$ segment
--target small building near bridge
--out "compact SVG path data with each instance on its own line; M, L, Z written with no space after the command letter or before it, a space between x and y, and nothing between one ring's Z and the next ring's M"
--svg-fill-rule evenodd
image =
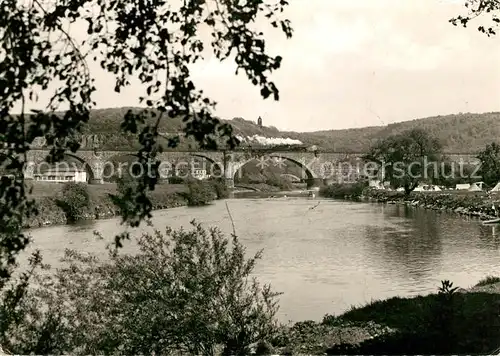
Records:
M201 180L209 178L209 177L205 169L192 169L191 173L192 177L196 179Z
M36 173L33 178L37 181L50 182L57 183L76 182L80 182L87 183L88 181L87 172L83 169L67 167L68 168L51 168L46 171L42 173Z

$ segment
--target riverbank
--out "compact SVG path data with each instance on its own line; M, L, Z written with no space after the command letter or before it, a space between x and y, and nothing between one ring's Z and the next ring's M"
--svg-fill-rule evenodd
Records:
M243 190L239 191L234 191L233 194L234 198L308 198L311 193L316 193L316 190L300 190L282 191L266 192L260 191Z
M25 223L25 228L28 229L67 224L67 217L63 209L57 202L63 185L51 183L35 183L33 191L33 198L35 199L38 210L38 215L30 217ZM102 185L88 185L90 200L89 207L83 209L81 213L81 220L96 220L113 218L119 216L119 210L113 203L108 194L117 194L116 184L104 184ZM185 184L165 184L156 186L155 191L148 193L153 205L153 210L168 209L187 205L187 201L183 195L187 190Z
M346 200L394 204L416 207L438 211L445 211L478 218L482 220L487 220L496 218L495 211L492 206L500 207L500 196L496 192L490 196L483 192L453 191L429 192L413 192L406 196L403 192L384 190L379 190L367 187L360 183L352 184L335 184L321 188L319 193L321 197Z
M403 192L399 192L369 189L365 189L359 199L363 201L403 205L423 208L438 211L446 211L478 218L482 220L494 219L496 216L492 206L500 207L500 196L494 195L490 197L483 192L458 192L454 191L448 192L412 192L409 196L405 196Z
M372 210L377 217L380 213L380 207L363 204L322 203L317 210L309 210L316 202L292 200L280 203L266 200L254 203L231 201L230 206L231 214L235 219L237 234L243 238L246 246L255 241L254 247L263 248L271 263L263 262L265 273L257 278L270 283L285 294L281 297L283 309L288 309L277 319L286 322L290 311L305 309L299 316L290 316L295 320L305 320L313 317L317 322L302 322L280 328L280 333L267 340L275 353L284 354L293 352L301 354L347 353L335 351L342 347L351 349L375 339L381 344L382 335L390 336L400 329L388 322L392 322L405 331L404 321L408 322L405 312L412 309L399 299L392 303L380 302L383 306L375 310L361 308L363 315L349 315L344 318L327 316L322 323L322 316L326 312L344 316L345 304L337 310L337 291L345 296L343 300L349 304L364 305L365 298L357 298L364 290L376 298L383 298L376 293L377 285L371 284L366 276L373 276L368 268L357 276L357 268L370 260L369 255L362 255L359 260L354 257L363 251L371 251L397 237L390 235L386 240L372 230L362 232L369 237L359 241L373 240L373 244L357 243L354 235L343 234L344 226L353 224L353 231L364 230L354 226L358 218L355 213L359 208ZM386 268L389 272L383 277L388 283L394 295L408 295L408 289L399 292L396 280L413 281L411 288L433 292L439 285L434 279L429 285L425 278L409 279L404 271L413 271L428 275L432 279L447 265L449 269L439 275L445 277L455 270L467 273L475 271L467 257L475 260L475 253L460 254L447 259L440 258L451 250L479 251L487 246L467 237L467 243L458 246L452 242L464 240L462 236L430 249L420 247L429 241L426 237L422 245L418 243L420 232L403 236L399 241L407 241L412 245L410 251L404 245L400 253L383 251L384 255L379 255L374 268ZM86 245L80 237L90 234L95 227L91 226L85 231L64 227L53 229L42 229L35 233L34 240L41 242L45 233L45 240L62 251L67 246L64 241L69 240L71 248L79 250ZM184 226L194 213L204 221L220 222L222 216L228 217L224 201L207 209L195 209L191 212L181 209L168 210L159 224L174 222L178 226ZM439 227L453 225L457 219L436 214L436 221L423 220L423 224L432 223ZM308 276L321 276L322 284L315 286L308 283L307 276L299 272L294 280L293 271L301 271L304 265ZM461 279L461 286L467 286L475 283L479 277L487 274L490 268L482 270L474 279ZM99 230L111 234L116 232L115 222L100 224ZM343 245L344 241L354 247L362 246L367 248L354 248L351 255L344 249L327 247ZM486 266L487 261L493 262L498 247L495 242L489 259L482 259L478 262ZM384 321L385 314L392 314L394 310L400 313L400 320ZM342 222L340 230L332 230L328 222L337 218ZM321 231L332 231L323 239L330 245L320 245ZM424 269L420 269L418 264L408 265L407 260L423 260ZM297 261L296 255L309 256L305 265ZM307 236L306 240L299 238L302 243L294 246L294 236ZM294 212L293 218L297 225L282 219ZM419 316L412 316L410 320L426 320L423 314ZM319 308L315 308L316 296L323 300ZM395 276L391 273L396 269L403 272L403 276ZM292 206L289 210L279 213L294 202L298 203L297 207ZM443 228L438 228L433 236L439 236ZM373 220L363 219L365 224L372 224ZM286 280L284 285L278 286L274 283ZM432 299L424 299L423 304L432 303ZM419 313L418 306L422 304L417 299L415 308ZM384 353L386 349L381 345L378 353ZM313 262L316 268L306 270ZM322 269L318 269L317 261L321 261ZM239 210L238 206L249 207L244 210ZM261 235L271 237L258 240ZM281 225L271 230L270 225ZM489 299L483 299L483 303L490 303ZM231 228L226 219L226 229ZM279 269L268 267L282 265ZM321 211L327 207L336 207L328 210ZM306 214L306 221L299 218ZM411 254L416 250L422 250L417 254ZM495 239L481 238L490 242ZM453 245L459 248L445 248ZM335 256L335 250L342 250ZM316 226L320 231L316 236ZM459 230L459 234L463 234L465 230ZM351 260L353 268L348 268ZM463 261L459 265L453 261ZM206 214L210 209L214 213ZM298 303L289 303L295 299ZM438 322L430 320L429 324ZM271 242L262 246L265 241ZM385 234L381 227L380 233ZM266 218L262 219L263 212Z
M60 184L41 182L34 182L33 187L33 194L38 208L39 214L26 220L24 228L28 229L67 224L67 217L64 211L57 202L62 195L61 191L64 184ZM117 184L107 183L100 185L87 185L91 201L89 207L80 212L80 220L97 220L113 218L119 216L119 210L110 199L109 194L117 194ZM190 205L187 198L188 188L187 184L158 184L153 191L148 193L153 205L153 210L160 210ZM254 190L232 191L231 195L238 198L251 197L263 197L274 198L290 196L297 197L307 197L309 190L296 190L288 191L266 184L252 185ZM206 186L214 195L214 199L226 198L229 193L220 187L216 187L213 181Z
M271 351L277 354L413 354L489 354L500 347L500 279L491 277L481 281L473 287L468 289L456 288L450 285L443 284L438 293L410 298L401 298L397 297L373 302L360 308L353 308L340 316L326 315L321 322L307 321L281 327L279 334L270 343Z
M234 192L246 191L250 191L266 193L286 192L295 191L307 191L307 184L302 184L296 183L280 186L276 185L272 185L265 183L249 183L247 184L243 183L235 184Z

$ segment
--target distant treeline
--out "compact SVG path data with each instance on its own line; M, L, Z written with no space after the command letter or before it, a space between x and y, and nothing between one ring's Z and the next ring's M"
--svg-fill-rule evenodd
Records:
M482 113L483 114L464 113L442 116L438 116L381 126L341 130L333 130L301 133L297 132L283 132L274 127L265 126L266 118L262 127L254 121L239 118L227 121L221 121L230 123L233 127L235 134L246 137L257 135L266 137L287 138L298 140L302 142L303 146L290 145L290 149L302 149L316 144L321 150L340 152L366 152L374 142L390 135L403 132L413 128L422 128L438 139L442 144L445 152L475 153L480 151L488 144L496 141L500 134L500 112ZM92 111L90 119L85 128L85 135L97 135L101 149L114 150L131 149L140 148L134 135L117 134L127 109L140 110L140 108L125 108L100 109ZM182 118L169 118L161 122L160 131L170 133L181 132L184 125ZM178 149L197 149L197 144L192 140L182 136ZM251 147L260 146L252 142ZM285 149L280 144L278 148Z

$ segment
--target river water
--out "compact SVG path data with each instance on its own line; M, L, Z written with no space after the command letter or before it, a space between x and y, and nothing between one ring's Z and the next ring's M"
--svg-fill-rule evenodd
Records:
M327 313L339 314L353 305L360 305L372 300L394 296L408 296L436 291L442 279L449 279L457 286L468 287L487 275L498 275L500 270L500 236L493 226L481 226L480 222L455 215L396 205L387 205L298 198L281 198L277 199L230 199L227 203L235 224L237 234L249 253L264 249L263 259L257 263L256 274L262 283L271 283L275 290L284 293L280 298L280 321L319 320ZM56 267L66 248L92 252L105 256L104 241L97 241L93 234L95 230L110 239L123 228L117 218L72 226L47 227L30 231L34 239L32 247L41 248L46 263ZM228 234L233 230L224 200L210 206L197 208L184 207L155 212L154 225L160 229L167 225L176 228L181 226L189 227L189 222L194 218L207 226L216 226ZM137 248L129 241L123 252L132 252ZM132 232L138 236L140 230Z

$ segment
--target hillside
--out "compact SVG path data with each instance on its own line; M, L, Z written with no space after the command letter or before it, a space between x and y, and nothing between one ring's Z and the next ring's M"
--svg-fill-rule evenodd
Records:
M378 126L354 129L321 131L306 133L279 131L276 127L258 126L255 122L238 118L226 122L232 124L237 135L247 138L252 137L246 144L257 145L288 143L301 141L304 145L316 145L325 150L331 150L347 152L365 152L373 142L394 133L398 133L416 127L424 128L441 140L447 152L473 153L483 148L486 144L500 139L500 112L478 114L468 113L462 113L454 115L438 116L391 124L386 126ZM86 131L90 134L97 134L101 139L103 149L120 149L136 147L134 137L127 137L123 135L117 135L121 121L128 108L117 108L115 109L102 109L93 111ZM159 130L165 133L177 133L182 131L183 123L180 118L163 120ZM196 148L195 143L190 140L183 140L181 148Z
M484 148L486 144L496 141L500 141L500 112L478 114L468 113L431 117L396 123L385 126L369 127L358 129L323 131L312 133L317 144L321 147L328 145L340 151L366 151L372 142L392 134L399 133L412 128L422 128L430 132L442 142L446 152L474 153Z

